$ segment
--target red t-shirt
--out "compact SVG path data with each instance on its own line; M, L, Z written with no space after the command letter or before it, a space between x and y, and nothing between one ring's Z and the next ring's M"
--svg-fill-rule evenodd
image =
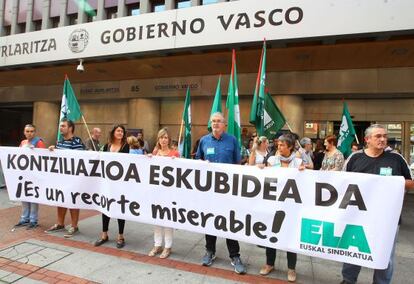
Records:
M159 150L157 153L157 156L175 157L180 157L180 155L178 151L176 150L171 150L165 155L161 155Z

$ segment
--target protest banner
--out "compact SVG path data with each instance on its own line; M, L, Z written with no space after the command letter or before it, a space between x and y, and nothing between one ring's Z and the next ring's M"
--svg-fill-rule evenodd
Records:
M0 154L10 199L73 208L95 209L111 217L181 229L228 238L322 258L361 265L370 268L383 269L387 266L396 231L404 194L404 178L341 172L325 172L279 168L260 169L256 167L213 163L183 159L87 151L74 151L0 147Z

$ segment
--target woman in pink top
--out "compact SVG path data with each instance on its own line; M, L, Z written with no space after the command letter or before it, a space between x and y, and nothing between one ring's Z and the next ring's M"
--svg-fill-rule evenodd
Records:
M148 255L150 256L154 256L161 252L160 258L166 258L170 256L173 239L173 229L159 226L154 226L154 246ZM167 130L164 128L158 132L156 149L157 148L156 156L173 157L180 157L179 152L175 150L170 147L170 138ZM164 243L165 247L162 250L163 234L164 236Z

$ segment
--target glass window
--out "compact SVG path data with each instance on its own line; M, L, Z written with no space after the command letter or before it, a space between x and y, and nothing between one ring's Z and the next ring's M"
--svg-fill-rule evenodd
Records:
M155 5L153 8L153 12L158 12L165 11L165 5L163 4L161 5Z
M109 8L106 8L107 19L113 19L117 17L117 6Z
M323 122L317 121L306 121L304 125L304 136L313 139L324 139L326 136L334 134L334 122L330 121L321 121Z
M400 123L393 123L387 122L383 123L379 122L378 123L382 124L387 128L388 136L388 145L395 150L397 150L399 153L403 153L402 144L402 124Z
M139 4L137 3L135 4L131 4L127 5L128 13L127 15L129 16L133 16L140 15L140 11Z
M218 3L218 0L202 0L202 5L206 5L211 4Z
M57 17L53 17L51 18L52 22L52 28L56 28L59 27L60 19L60 18L58 15Z
M191 1L189 0L178 0L176 3L176 9L186 8L191 7Z
M69 16L69 25L76 25L78 23L77 14L73 14Z
M37 21L33 21L34 29L34 31L38 31L41 30L42 22L41 20L35 20Z

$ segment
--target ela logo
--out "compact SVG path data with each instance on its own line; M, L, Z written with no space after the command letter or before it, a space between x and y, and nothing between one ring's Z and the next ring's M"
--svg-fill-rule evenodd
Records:
M371 251L367 241L363 226L353 225L347 224L341 236L334 236L334 223L324 221L302 218L301 231L301 242L316 245L321 245L327 247L345 249L349 249L350 246L357 247L360 252L365 253L371 253Z

